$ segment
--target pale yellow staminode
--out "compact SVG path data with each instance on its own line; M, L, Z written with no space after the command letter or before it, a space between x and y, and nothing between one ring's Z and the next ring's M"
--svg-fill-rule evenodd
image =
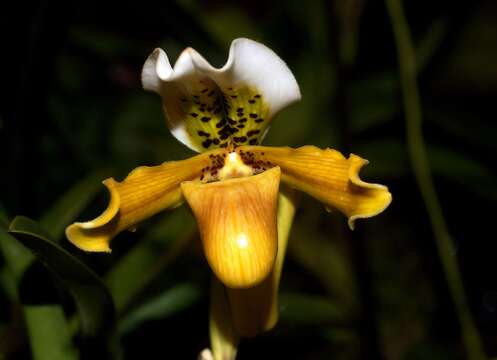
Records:
M231 288L246 288L254 286L262 282L270 273L273 267L277 252L277 200L280 177L280 170L278 166L258 175L236 178L205 184L194 182L185 182L181 184L182 193L192 209L198 224L206 257L212 270L222 283Z
M240 156L237 152L229 152L225 159L224 166L219 172L219 180L223 180L233 178L244 177L248 176L253 175L253 169L250 167L244 164Z

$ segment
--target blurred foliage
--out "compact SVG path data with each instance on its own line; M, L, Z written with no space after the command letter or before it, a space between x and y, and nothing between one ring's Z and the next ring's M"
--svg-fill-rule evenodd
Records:
M194 221L187 207L164 213L140 225L135 233L121 233L112 243L113 253L88 255L71 246L62 234L67 223L91 218L105 207L108 196L99 182L107 177L122 179L132 168L188 157L191 153L168 134L158 97L141 90L140 71L146 56L156 47L164 48L172 62L185 46L193 46L215 65L223 65L231 39L242 36L266 43L289 64L301 87L303 100L277 116L267 137L266 144L297 146L311 144L356 153L370 160L362 175L365 179L389 185L395 200L383 215L357 224L358 229L351 234L342 215L327 212L310 198L304 198L293 227L281 282L280 322L274 330L262 337L240 343L239 359L268 358L313 359L464 359L458 325L437 254L424 205L415 184L407 152L395 45L387 12L383 2L352 0L298 2L175 0L155 4L68 2L3 3L0 7L5 95L0 98L0 143L2 158L0 189L0 323L0 359L152 358L160 354L169 358L194 359L208 344L208 288L210 275L202 254ZM495 99L497 94L497 4L491 1L457 2L405 2L405 9L416 49L418 78L424 115L423 128L429 163L454 245L453 255L459 261L469 301L489 357L497 357L497 284L492 227L497 196ZM10 223L16 213L39 221L18 218Z

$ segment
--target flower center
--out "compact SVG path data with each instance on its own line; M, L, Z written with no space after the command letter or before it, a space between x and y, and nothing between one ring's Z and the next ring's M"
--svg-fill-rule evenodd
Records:
M275 164L270 161L264 156L264 152L256 151L251 151L249 147L235 147L233 146L224 152L212 154L209 154L210 164L201 169L200 180L203 183L207 183L225 180L235 178L246 177L259 174L275 166Z
M246 177L254 174L253 168L245 164L239 154L235 151L229 153L225 158L224 166L219 172L219 180L224 180L232 178Z

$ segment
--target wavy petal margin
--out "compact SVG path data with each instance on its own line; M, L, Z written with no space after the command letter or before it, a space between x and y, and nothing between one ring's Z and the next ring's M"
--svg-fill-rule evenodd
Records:
M347 160L340 152L330 149L320 149L314 146L304 146L296 149L285 147L244 146L237 149L245 160L258 169L264 169L279 165L282 173L281 178L283 183L308 194L320 201L329 209L336 208L347 216L349 227L353 230L355 219L373 217L386 209L391 202L392 197L386 186L362 181L359 177L359 171L368 161L352 153Z
M107 179L102 183L109 189L110 199L107 209L99 216L93 220L86 222L76 222L66 228L66 235L70 242L82 250L94 252L111 252L109 245L112 238L120 232L126 229L131 229L140 222L166 209L180 205L183 199L180 187L180 183L184 181L200 181L205 167L211 166L214 159L221 154L222 150L217 150L201 154L185 160L168 162L153 167L143 166L135 169L120 183L111 178Z
M245 144L259 144L275 114L285 107L301 98L300 89L292 73L284 61L270 49L264 45L249 39L239 38L232 42L226 64L220 68L215 68L194 49L188 48L183 51L172 69L165 51L156 48L145 62L142 72L142 82L144 89L158 93L162 98L169 129L178 140L197 152L201 152L218 147L226 146L228 139L239 145Z

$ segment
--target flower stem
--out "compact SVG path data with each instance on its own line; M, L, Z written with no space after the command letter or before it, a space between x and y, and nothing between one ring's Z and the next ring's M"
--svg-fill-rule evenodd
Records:
M438 251L453 302L455 306L461 327L462 337L469 359L478 360L487 358L484 354L480 338L471 313L469 309L467 300L456 258L453 254L454 246L447 227L435 188L427 159L427 155L422 132L422 114L419 90L416 78L416 62L409 29L402 5L401 0L385 0L386 5L390 18L396 43L403 99L405 110L408 151L415 178L425 204L434 235Z
M225 288L221 282L213 275L211 282L210 316L209 325L211 347L214 360L235 360L239 341L239 337L234 328L231 317L229 304Z

